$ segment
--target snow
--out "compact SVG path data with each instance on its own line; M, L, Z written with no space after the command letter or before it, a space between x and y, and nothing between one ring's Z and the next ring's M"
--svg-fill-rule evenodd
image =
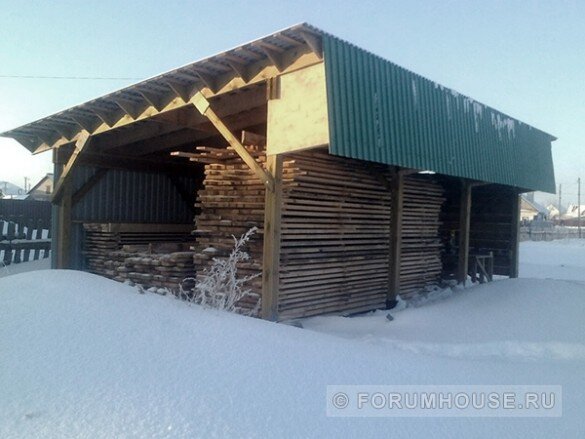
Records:
M554 279L585 282L585 240L571 239L546 242L532 242L530 241L521 243L521 257L520 276L524 277L542 279Z
M15 264L14 263L7 266L4 265L2 261L0 261L0 278L16 274L23 273L31 271L44 270L50 269L51 264L50 257L42 259Z
M215 311L154 294L139 294L134 288L85 273L60 270L28 272L0 278L0 438L27 437L406 437L411 438L580 437L584 429L585 361L585 279L570 279L580 270L585 272L585 253L580 243L522 243L521 278L456 290L422 306L389 311L395 319L391 323L381 311L353 318L321 317L303 320L303 329ZM334 418L326 417L326 386L342 384L563 385L563 416L559 418ZM565 261L573 263L567 278L559 265Z

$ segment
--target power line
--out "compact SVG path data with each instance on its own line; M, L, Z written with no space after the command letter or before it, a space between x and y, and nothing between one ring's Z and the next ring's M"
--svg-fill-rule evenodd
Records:
M140 80L144 78L128 77L100 77L78 76L48 76L26 75L0 75L0 78L15 79L40 79L63 80Z

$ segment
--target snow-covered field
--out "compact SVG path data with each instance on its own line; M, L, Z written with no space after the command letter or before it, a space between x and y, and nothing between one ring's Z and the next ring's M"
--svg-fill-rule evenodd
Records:
M522 243L521 279L505 280L461 290L423 306L391 311L394 321L387 321L385 311L352 318L320 317L303 321L304 329L203 309L164 296L138 294L135 289L93 275L70 271L37 271L0 278L0 437L361 437L455 438L500 437L563 438L582 437L585 430L585 249L581 243L574 241L563 243ZM326 416L326 388L334 384L562 385L563 413L559 418L332 418Z

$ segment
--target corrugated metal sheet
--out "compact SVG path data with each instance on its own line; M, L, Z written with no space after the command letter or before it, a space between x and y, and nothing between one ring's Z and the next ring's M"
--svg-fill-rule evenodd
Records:
M73 221L96 222L174 223L189 223L193 221L194 214L192 208L183 200L171 181L166 175L133 171L111 170L74 206L72 213ZM73 179L75 191L96 172L94 167L77 167L74 171ZM191 189L194 193L198 185L196 176L190 177L177 177L184 189Z
M165 174L160 174L118 170L109 170L107 174L72 208L73 225L70 233L71 247L71 269L83 269L84 258L82 252L84 234L81 222L94 222L149 223L168 224L175 223L184 224L191 223L195 217L192 207L185 202L169 178ZM74 191L80 188L96 171L94 167L78 166L72 170ZM194 176L177 176L177 180L185 190L195 191L202 177ZM58 209L54 206L52 210L53 222L52 236L58 237L57 228ZM56 268L57 251L56 246L57 239L53 239L52 252L52 267ZM55 166L55 179L59 178L59 168Z
M423 170L429 170L448 175L554 193L555 185L551 148L552 136L396 65L328 34L323 34L323 43L329 110L330 152L336 155Z

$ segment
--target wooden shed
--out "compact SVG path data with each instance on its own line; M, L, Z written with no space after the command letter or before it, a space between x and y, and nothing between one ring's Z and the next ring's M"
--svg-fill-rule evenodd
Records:
M261 301L261 316L274 321L327 313L344 314L392 306L398 294L410 297L450 279L465 283L473 258L492 255L494 274L516 277L518 272L519 193L536 190L555 192L551 145L554 137L304 23L133 85L2 134L15 139L34 153L52 150L55 166L53 263L56 268L85 269L120 280L129 279L147 286L173 288L186 276L203 273L212 256L221 256L231 249L232 238L255 226L261 231L250 242L251 259L240 268L247 273L262 272L253 287Z

